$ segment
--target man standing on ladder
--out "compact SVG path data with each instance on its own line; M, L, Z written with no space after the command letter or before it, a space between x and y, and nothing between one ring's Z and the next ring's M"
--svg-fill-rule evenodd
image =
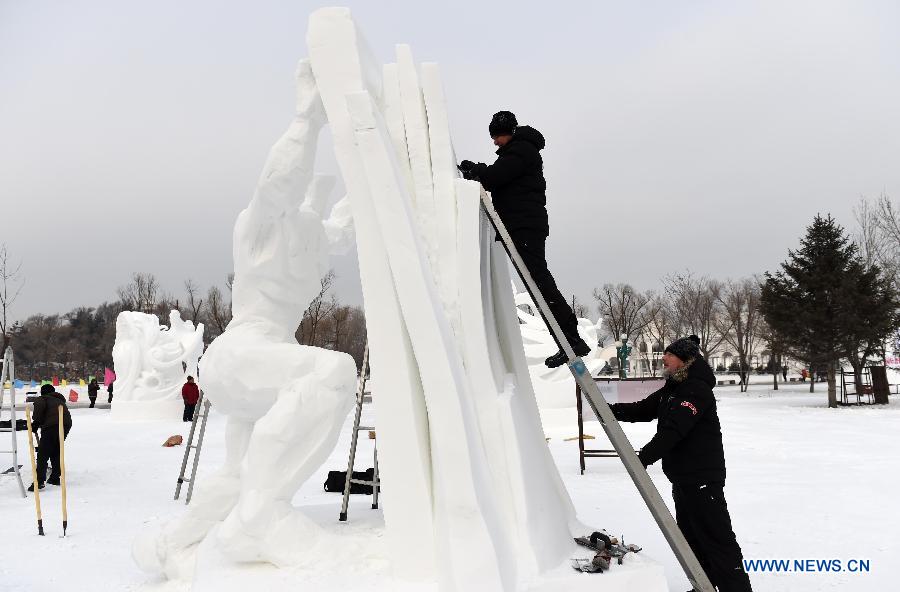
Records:
M529 126L519 126L514 114L508 111L500 111L493 116L489 126L489 131L497 150L498 159L491 165L464 160L458 166L465 179L480 181L485 190L490 192L494 207L510 234L514 244L553 315L577 356L587 355L592 349L578 335L576 317L558 288L547 266L545 255L545 244L550 231L546 206L546 182L543 175L543 164L540 152L546 144L541 133ZM546 359L545 364L552 369L562 365L569 360L560 345L560 351Z
M713 391L716 381L712 370L699 351L699 339L693 336L675 341L665 349L663 357L665 385L639 402L610 405L616 420L629 422L658 421L656 435L641 450L638 456L645 468L661 459L664 473L672 483L677 524L712 582L720 592L749 592L751 588L749 578L743 567L742 553L733 530L723 490L726 472L721 430Z
M40 395L34 403L32 422L32 431L37 433L40 428L40 437L37 452L37 488L43 489L47 469L48 459L52 464L51 474L47 482L52 485L60 485L60 442L58 432L59 413L58 409L61 405L63 409L63 417L64 439L68 434L72 425L72 420L63 395L55 391L54 387L49 384L43 384L40 390ZM34 491L35 484L31 485L27 491Z

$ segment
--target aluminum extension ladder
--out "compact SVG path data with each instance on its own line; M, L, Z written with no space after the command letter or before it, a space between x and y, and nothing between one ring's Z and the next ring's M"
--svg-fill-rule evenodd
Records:
M372 509L378 509L380 482L377 453L377 435L374 453L374 472L372 480L358 479L352 478L358 442L359 432L364 431L374 430L374 426L360 426L362 408L364 401L366 379L369 369L369 347L367 342L364 351L363 362L359 378L354 422L351 439L351 444L341 509L339 521L347 521L350 491L353 484L370 485L373 490L373 498Z
M211 404L201 389L199 399L195 409L181 468L173 498L178 501L183 483L189 483L185 499L185 504L189 504L194 486L208 416ZM191 449L195 450L189 479L185 477ZM200 419L200 429L196 445L193 444L197 424Z
M11 454L13 463L10 470L15 474L22 497L26 497L26 492L19 469L17 447L16 389L15 384L14 357L12 347L8 346L5 351L0 369L0 419L2 419L2 412L7 380L10 385L10 394L9 413L10 428L0 428L0 432L11 431L11 450L0 450L0 453Z
M495 210L490 197L482 187L481 192L481 206L498 235L515 268L549 328L568 358L567 366L586 397L589 404L599 420L605 432L680 564L690 582L698 592L714 592L714 588L627 438L580 357L576 356L516 249L508 232Z

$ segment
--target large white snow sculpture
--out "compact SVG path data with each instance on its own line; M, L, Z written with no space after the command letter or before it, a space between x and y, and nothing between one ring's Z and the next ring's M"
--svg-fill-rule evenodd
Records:
M354 211L374 380L382 389L375 398L382 475L385 485L385 518L392 569L397 577L438 582L441 590L523 591L539 581L543 590L571 590L580 587L558 570L572 553L571 529L579 529L570 500L547 449L523 351L506 255L479 209L480 186L457 178L444 101L435 64L422 64L420 80L408 46L397 46L397 63L377 69L347 9L331 8L312 13L307 39L312 66L332 130L335 152ZM642 580L644 590L664 588L661 577Z
M190 320L182 320L179 311L173 310L169 314L170 327L161 326L156 315L130 311L121 312L116 319L116 338L112 353L116 376L116 399L112 409L112 418L117 419L146 419L179 417L183 409L181 390L187 375L197 376L197 362L203 351L203 323L198 323L196 327Z
M272 148L250 205L239 215L234 231L233 318L224 333L213 341L201 361L202 386L215 411L227 415L226 463L215 475L200 482L185 516L163 527L162 532L146 534L135 543L134 557L144 569L163 572L170 577L187 577L192 573L196 546L219 523L215 537L219 551L237 561L266 561L279 565L295 564L306 550L317 543L320 529L291 506L291 497L334 448L340 427L353 402L357 366L348 354L298 345L293 334L305 310L320 290L320 280L328 270L328 252L346 248L352 241L351 217L346 201L338 203L325 221L322 213L334 179L312 176L318 132L326 121L308 62L302 61L297 69L298 100L296 117L284 135Z
M598 580L573 571L567 559L577 551L571 534L584 533L546 445L523 348L506 255L480 209L480 186L458 178L437 65L424 63L419 74L408 46L397 46L397 63L377 66L346 8L325 8L312 13L307 34L309 64L300 64L300 112L290 131L272 151L255 198L235 228L235 318L202 359L202 379L215 408L229 413L227 465L214 479L204 480L185 517L135 544L135 557L143 566L172 575L190 574L194 547L203 538L195 587L211 591L236 582L292 589L289 571L258 582L272 572L259 566L244 570L219 559L262 560L308 573L321 568L352 573L352 588L344 580L337 589L367 590L372 546L385 554L394 581L383 589L496 592L593 590ZM352 399L352 370L337 354L288 344L324 268L325 235L344 226L320 222L319 208L303 206L295 228L291 214L310 177L315 134L326 119L330 126L335 154L347 191L355 228L369 340L384 506L385 536L383 545L367 540L367 552L359 554L351 532L328 533L290 508L290 496L328 452ZM605 580L612 590L665 590L661 570L637 556ZM347 565L333 562L352 548ZM327 573L315 583L337 578Z

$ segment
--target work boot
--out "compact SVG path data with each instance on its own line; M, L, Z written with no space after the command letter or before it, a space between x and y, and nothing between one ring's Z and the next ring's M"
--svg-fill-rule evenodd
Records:
M28 487L27 491L32 492L34 492L34 483ZM38 489L41 490L45 488L45 486L42 482L38 484Z
M48 484L58 486L60 485L60 478L58 477L51 477L45 482Z
M557 353L549 357L545 361L545 365L549 368L555 368L564 364L568 361L568 357L564 351L561 348ZM592 349L580 338L570 340L570 343L576 356L580 357L589 354Z

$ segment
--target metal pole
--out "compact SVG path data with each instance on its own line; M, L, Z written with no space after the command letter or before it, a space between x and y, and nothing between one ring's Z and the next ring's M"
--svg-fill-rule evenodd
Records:
M67 497L66 478L65 459L64 442L65 438L64 425L64 404L57 406L58 412L58 424L59 452L61 492L62 519L63 537L66 535L67 523Z
M692 585L699 592L714 592L714 588L676 523L652 481L581 359L576 356L541 294L517 250L508 232L496 212L489 196L482 188L481 193L482 206L497 233L516 270L543 316L556 340L567 356L569 369L585 394L589 404L595 413L629 474Z

